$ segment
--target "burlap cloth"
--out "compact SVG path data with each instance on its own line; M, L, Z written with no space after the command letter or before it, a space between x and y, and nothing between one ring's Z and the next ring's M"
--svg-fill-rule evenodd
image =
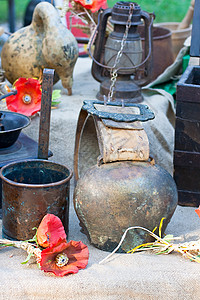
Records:
M70 275L62 278L51 276L39 270L34 263L23 265L19 264L26 259L26 254L21 250L10 248L2 249L0 255L0 299L84 299L167 299L200 299L200 265L189 261L177 254L163 255L158 256L150 253L116 254L106 263L101 265L97 264L109 253L97 249L90 245L86 236L80 232L79 223L73 208L71 195L71 199L69 239L79 240L88 245L90 254L89 262L87 268L74 275ZM90 74L91 62L89 58L78 59L75 69L74 77L73 96L67 96L66 92L62 89L62 101L58 109L52 110L51 119L50 148L54 155L51 160L73 168L73 153L77 118L84 99L94 99L99 87ZM162 95L152 90L144 90L145 100L156 115L156 119L145 124L145 128L149 136L151 153L152 151L157 162L172 173L172 163L174 136L174 115L173 100L168 94ZM182 237L182 241L196 240L200 238L200 221L193 208L183 207L178 206L165 232ZM37 141L39 117L35 117L28 128L23 131ZM74 183L72 178L71 183L71 193L73 194ZM54 88L61 88L61 84L57 83Z

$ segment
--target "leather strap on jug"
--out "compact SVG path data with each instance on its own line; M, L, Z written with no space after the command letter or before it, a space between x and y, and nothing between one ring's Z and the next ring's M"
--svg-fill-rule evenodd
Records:
M94 113L85 109L84 104L80 112L77 126L75 142L74 161L74 168L75 180L77 181L80 175L90 167L96 164L97 160L106 163L118 161L125 161L129 160L134 161L148 161L149 157L149 143L147 135L143 128L142 122L137 119L144 120L151 119L155 116L147 109L146 115L149 113L149 118L145 115L140 114L140 109L141 105L136 105L136 104L125 107L114 105L103 105L96 101L98 103L94 105ZM120 120L122 121L114 121L124 114L125 120L130 114L130 118L134 120L134 116L136 120L131 122ZM106 118L107 113L115 117ZM105 117L99 117L98 112ZM142 108L146 107L142 104Z

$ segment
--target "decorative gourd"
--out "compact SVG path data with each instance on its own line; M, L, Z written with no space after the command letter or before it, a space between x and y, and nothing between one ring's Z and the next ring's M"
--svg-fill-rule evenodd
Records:
M5 72L5 77L12 83L20 77L24 77L28 78L33 77L38 77L41 75L44 68L48 68L55 69L55 71L58 76L57 81L60 77L63 87L67 89L70 96L72 93L72 78L74 66L78 57L78 46L75 38L71 32L62 23L60 17L54 6L47 2L41 2L35 8L31 25L22 28L11 35L4 45L1 53L2 67Z

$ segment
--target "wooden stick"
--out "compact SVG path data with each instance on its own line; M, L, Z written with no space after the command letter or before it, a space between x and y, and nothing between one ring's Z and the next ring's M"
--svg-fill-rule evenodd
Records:
M193 17L193 13L194 9L195 0L191 0L190 6L184 18L180 24L178 25L177 30L179 30L183 29L188 28L191 23Z

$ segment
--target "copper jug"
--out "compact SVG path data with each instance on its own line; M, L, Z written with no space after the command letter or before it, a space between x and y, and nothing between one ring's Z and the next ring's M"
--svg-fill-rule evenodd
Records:
M176 185L171 175L160 166L156 165L153 159L149 157L149 147L148 138L142 126L142 122L153 118L153 114L146 105L140 104L126 104L126 108L118 107L114 102L105 106L100 104L100 101L86 101L80 113L77 128L75 148L74 172L77 183L74 193L74 206L82 228L87 235L91 243L98 248L107 251L112 251L118 244L124 232L128 227L139 226L152 230L159 225L161 219L164 218L163 233L172 216L177 205L177 190ZM149 236L144 232L138 230L129 232L124 241L121 247L121 251L127 251L140 244L149 241ZM133 110L138 110L134 114Z

